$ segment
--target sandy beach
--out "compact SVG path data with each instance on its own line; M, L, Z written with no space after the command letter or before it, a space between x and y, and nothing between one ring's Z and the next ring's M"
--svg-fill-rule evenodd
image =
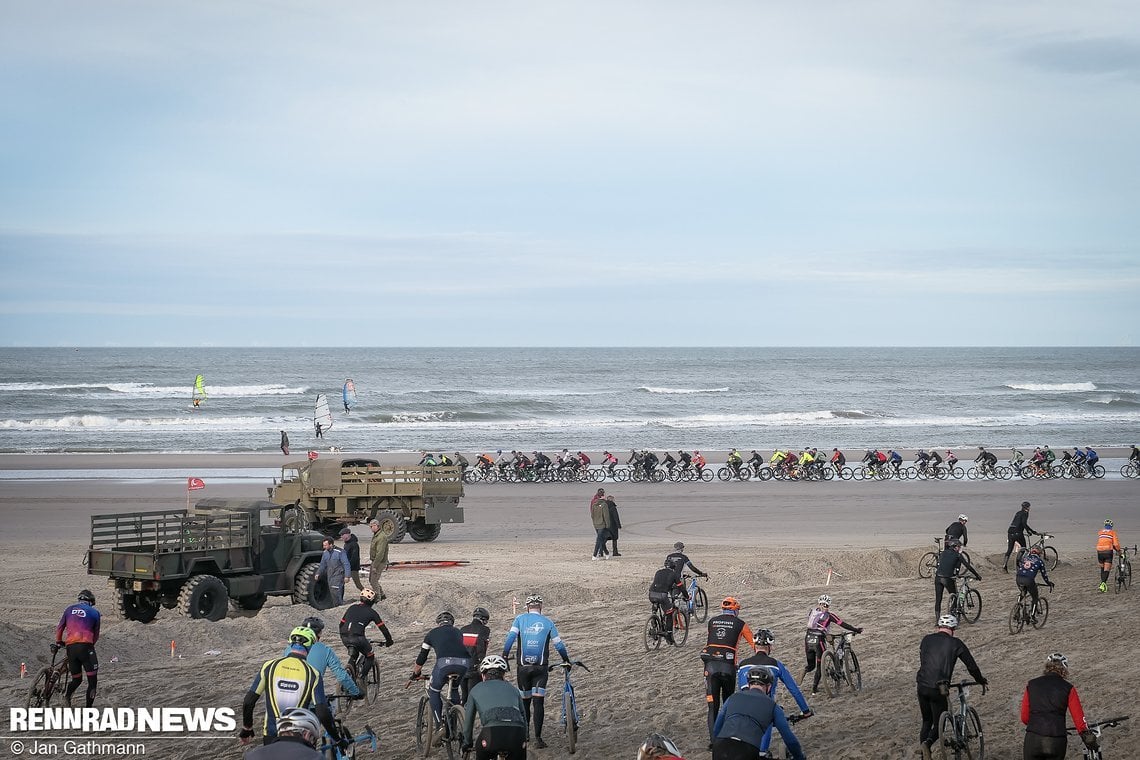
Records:
M592 672L574 674L584 712L577 758L632 757L639 739L654 729L670 735L690 758L708 757L700 652L704 631L696 631L684 647L645 653L642 641L648 581L675 540L684 540L695 563L711 575L705 585L712 600L735 594L751 627L771 627L778 637L774 653L797 675L803 668L802 624L832 569L833 612L867 631L855 641L865 675L862 694L808 698L817 716L797 726L809 758L916 758L919 717L913 689L918 641L933 628L933 583L917 578L917 561L960 511L969 514L970 550L983 576L981 620L960 630L991 683L989 693L972 695L983 722L988 758L1020 758L1022 733L1017 710L1026 679L1039 675L1045 654L1059 650L1069 656L1074 680L1092 719L1130 713L1135 707L1133 683L1139 673L1128 632L1140 609L1140 588L1119 595L1098 593L1093 544L1101 519L1112 516L1124 543L1135 543L1140 525L1139 483L1109 481L1008 482L605 484L617 500L623 523L620 560L590 562L593 534L586 506L595 485L473 485L464 497L465 524L445 527L438 542L394 544L392 560L465 559L467 568L389 571L384 580L389 598L378 607L398 642L380 654L386 689L374 706L354 709L350 726L366 719L380 734L379 758L410 758L417 688L402 689L423 635L440 609L451 609L462 624L477 604L491 610L492 648L501 646L516 600L540 591L573 657L587 661ZM259 663L279 654L286 632L310 611L274 597L258 614L232 612L223 622L190 621L167 609L147 626L114 618L110 590L82 567L91 514L185 506L185 479L119 479L120 470L278 468L283 456L207 455L4 456L0 469L39 471L41 479L0 481L0 572L7 582L0 589L0 695L5 706L23 705L28 682L17 678L21 661L34 671L44 659L60 612L83 586L93 588L104 614L98 706L238 706ZM1023 498L1033 502L1032 527L1052 533L1061 557L1047 627L1011 637L1005 621L1017 594L1011 577L1000 573L1006 526ZM148 756L240 758L237 739L198 743L152 739ZM268 481L220 479L199 496L262 499ZM552 698L543 735L551 746L532 757L564 757L567 751ZM1135 729L1126 726L1105 737L1110 757L1127 757ZM87 479L53 480L49 470L106 470ZM171 660L171 639L182 656ZM321 613L331 625L338 612Z

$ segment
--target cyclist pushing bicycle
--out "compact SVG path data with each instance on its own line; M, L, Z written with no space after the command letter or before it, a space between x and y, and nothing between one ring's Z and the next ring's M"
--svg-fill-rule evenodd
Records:
M1121 546L1114 528L1113 520L1105 518L1103 529L1099 532L1096 547L1098 563L1101 571L1099 589L1100 593L1106 593L1108 589L1107 583L1112 567L1114 552L1121 553Z
M295 707L283 712L277 723L277 739L271 744L255 748L244 755L246 760L322 760L326 757L316 749L320 744L323 733L323 729L319 719L311 710Z
M92 707L97 690L98 662L95 646L100 634L101 616L95 605L95 598L91 590L83 589L77 596L77 602L66 608L55 631L55 642L51 648L53 655L61 648L66 648L68 667L71 678L64 695L64 705L72 707L72 697L82 683L83 674L87 676L86 707Z
M931 747L939 738L938 720L943 713L948 711L948 692L943 692L943 687L951 681L956 662L961 660L975 681L984 687L989 683L983 676L967 645L954 635L959 621L954 615L942 615L938 621L936 631L925 636L921 641L919 654L920 664L916 675L917 695L922 721L920 732L920 749L924 760L931 760Z
M687 566L697 577L708 578L707 574L703 572L693 564L688 556L684 553L685 543L678 541L673 546L674 551L668 554L665 559L665 566L673 569L677 577L679 585L681 582L681 576ZM687 589L681 583L680 588L683 599L688 602L689 598Z
M565 664L569 664L571 659L553 621L542 613L544 598L537 594L531 594L525 600L526 611L516 617L505 640L502 656L505 660L517 640L518 647L516 682L522 692L525 716L529 725L533 716L535 748L542 749L548 746L542 737L544 721L544 703L549 671L549 647L552 643Z
M506 660L498 655L489 655L482 660L478 668L483 680L471 689L462 734L462 746L465 751L474 750L476 760L496 760L502 752L508 760L525 760L528 730L522 693L512 684L503 679L509 667ZM474 725L477 715L481 725L479 737L474 737Z
M809 672L815 671L812 690L812 694L818 694L823 668L823 656L826 646L826 634L830 625L835 624L854 633L863 633L863 628L846 623L830 611L831 597L825 593L818 598L816 607L809 612L805 642L806 665L800 680L804 680Z
M1067 657L1060 653L1053 653L1046 658L1044 674L1028 682L1021 702L1021 720L1026 726L1024 745L1024 757L1045 760L1065 758L1067 742L1065 720L1066 710L1072 715L1075 727L1085 745L1094 750L1099 748L1099 741L1095 733L1089 730L1075 686L1067 680L1069 674Z
M675 625L675 608L673 600L673 594L678 592L687 598L687 593L681 578L674 566L667 557L662 568L656 571L648 591L648 597L654 612L662 610L666 622L665 639L668 643L673 644L673 632Z
M738 691L747 688L748 673L755 667L767 668L773 675L773 683L766 693L775 700L779 683L783 683L801 711L801 718L810 717L813 713L792 676L783 663L770 654L775 638L773 631L766 629L760 629L755 633L753 640L757 653L741 662L737 671L737 683ZM769 749L772 737L771 725L765 732L760 745L760 751L763 757Z

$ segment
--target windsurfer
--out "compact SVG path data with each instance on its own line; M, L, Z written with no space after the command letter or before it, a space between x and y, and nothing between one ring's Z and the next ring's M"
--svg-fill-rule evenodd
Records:
M321 422L315 422L315 432L316 438L321 439L324 437L323 432L323 426Z

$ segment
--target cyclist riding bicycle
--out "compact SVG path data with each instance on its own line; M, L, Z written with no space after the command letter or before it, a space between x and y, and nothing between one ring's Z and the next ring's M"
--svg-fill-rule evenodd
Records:
M717 716L713 728L712 760L734 760L759 757L760 748L764 734L773 726L779 731L787 750L788 756L794 760L805 760L805 755L782 710L766 692L772 684L772 674L767 668L759 667L748 671L747 688L730 696Z
M967 571L980 581L981 577L974 567L965 559L961 552L961 544L957 539L947 538L945 549L939 554L934 578L935 586L935 619L941 616L941 603L944 589L950 596L951 612L955 612L954 601L957 594L957 578L963 574L963 570Z
M1113 520L1105 518L1103 529L1099 532L1096 546L1097 560L1100 566L1101 580L1099 587L1100 592L1104 593L1108 591L1107 582L1112 566L1114 552L1120 553L1121 546L1114 528Z
M1129 463L1135 466L1140 464L1140 448L1132 444L1128 460Z
M754 667L765 667L772 673L773 683L766 693L776 701L779 683L783 682L805 718L813 714L795 680L782 662L771 656L771 651L775 638L773 632L767 629L761 629L754 635L753 642L758 650L756 654L742 661L739 666L736 677L738 691L746 688L748 672ZM761 755L767 752L770 746L773 731L770 726L764 734L760 747Z
M425 636L415 662L411 676L412 680L420 678L423 666L426 662L430 652L435 651L435 662L428 686L428 699L438 724L442 725L442 700L441 691L449 676L455 675L462 679L467 673L470 661L468 651L464 644L462 633L454 625L454 617L450 611L441 611L436 618L436 627L432 628Z
M660 460L654 452L650 451L644 451L641 464L647 477L652 476Z
M833 448L833 453L830 459L830 461L836 470L837 471L846 465L846 459L844 453L837 448Z
M1008 573L1008 561L1016 545L1023 547L1027 545L1026 535L1033 535L1037 533L1028 526L1029 511L1031 507L1030 502L1024 500L1019 511L1015 514L1007 531L1007 548L1004 556L1003 571Z
M753 471L758 473L764 464L764 458L755 449L750 451L751 457L747 460L747 464L753 469Z
M957 520L949 525L945 531L945 541L948 542L953 539L959 541L964 548L968 543L968 532L967 530L968 516L963 513L958 516Z
M487 655L490 633L490 628L486 625L490 616L488 610L482 607L476 607L472 613L472 621L460 629L464 644L468 652L471 664L465 677L461 684L461 703L466 704L469 696L470 690L481 681L481 675L478 667Z
M958 458L956 454L951 450L947 450L946 455L945 461L948 468L953 469L958 462Z
M666 469L667 473L671 474L677 465L677 460L673 457L672 452L666 451L661 463Z
M360 591L360 600L347 608L340 622L339 631L342 642L350 652L349 665L356 668L358 657L364 656L363 673L370 668L374 658L374 651L366 635L368 626L372 623L376 625L385 638L384 647L391 646L393 639L385 623L373 608L377 600L376 594L370 587Z
M692 462L697 471L698 475L702 475L704 469L707 465L707 462L704 456L698 451L694 451Z
M979 447L979 454L974 460L980 472L994 474L994 467L997 463L997 457L993 453L988 451L983 447Z
M931 760L931 747L939 737L938 717L948 710L947 694L942 691L942 686L951 681L956 662L960 660L977 683L984 686L989 683L983 676L967 645L954 635L959 621L954 615L946 614L938 619L936 631L923 637L919 653L920 665L916 675L917 697L922 718L920 733L920 750L924 760Z
M570 657L553 621L542 613L544 597L533 593L525 600L526 611L515 618L505 641L502 656L508 658L513 645L518 641L516 681L523 695L525 717L529 726L533 717L535 748L542 749L547 746L542 737L544 718L544 700L548 680L549 647L552 643L564 663L570 663Z
M352 697L361 696L359 688L346 671L337 654L327 645L320 641L325 625L323 619L315 616L305 617L300 625L313 631L317 640L310 649L306 660L323 678L326 670L330 670L346 694ZM283 652L283 656L288 655L291 647L287 646Z
M888 461L894 471L896 476L898 476L903 462L903 459L900 453L892 449L889 452Z
M648 736L639 747L638 751L637 760L684 760L676 744L668 738L658 733L653 733Z
M64 694L64 705L71 708L73 696L81 684L84 674L88 680L84 706L91 708L97 691L98 669L98 660L95 647L100 635L101 615L95 607L95 597L90 590L84 589L78 593L76 602L65 609L57 626L51 651L54 655L60 648L65 648L70 680Z
M937 477L940 475L940 466L943 462L943 458L937 451L932 449L929 453L929 459L928 466L931 472Z
M742 640L756 653L752 632L747 623L738 617L741 606L736 598L729 596L722 601L720 614L709 618L706 644L700 655L704 665L708 711L707 721L710 738L710 747L716 736L714 728L721 705L735 691L735 674L739 659L739 651Z
M1016 570L1016 581L1021 597L1028 593L1032 598L1035 610L1039 599L1036 577L1039 573L1046 584L1052 590L1056 585L1049 580L1039 547L1033 546L1018 564Z
M244 760L324 760L325 756L316 749L320 745L323 731L320 721L312 711L302 708L292 708L282 713L277 724L278 733L277 738L272 744L254 748L245 754Z
M611 453L607 451L603 452L602 466L612 478L614 472L614 468L619 462L617 458Z
M1027 726L1023 748L1024 757L1048 760L1065 758L1067 742L1065 712L1070 712L1075 727L1085 745L1094 750L1099 749L1099 739L1088 727L1081 702L1075 687L1067 680L1069 675L1067 658L1062 653L1053 653L1047 657L1043 675L1029 681L1023 694L1021 706L1021 722Z
M528 729L522 693L512 684L503 679L509 667L503 656L489 655L481 661L478 669L483 679L471 689L462 734L463 751L474 750L476 760L495 760L503 752L508 760L525 760ZM476 717L480 720L481 729L478 737L473 736Z
M809 613L807 621L805 641L806 666L800 681L806 678L807 673L814 671L812 694L818 693L823 667L823 656L826 645L825 635L833 623L845 629L857 633L863 633L863 628L846 623L830 611L831 597L822 593L817 600L817 604Z
M1086 446L1084 451L1086 466L1091 476L1093 471L1099 460L1099 456L1096 451Z
M739 476L740 469L743 463L743 458L737 449L733 448L729 453L727 457L727 465L733 472L735 476Z
M324 690L321 675L307 661L308 653L316 642L316 635L308 627L294 627L290 633L289 640L290 645L289 654L279 658L265 661L244 697L242 707L243 727L238 735L244 745L256 734L253 728L253 713L255 705L262 694L266 695L266 713L263 725L263 743L270 744L277 740L278 722L287 711L296 707L312 710L333 741L345 749L350 745L349 737L341 737L334 723Z

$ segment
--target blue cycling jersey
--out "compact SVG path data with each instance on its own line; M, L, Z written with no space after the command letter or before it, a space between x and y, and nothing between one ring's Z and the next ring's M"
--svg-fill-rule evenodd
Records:
M545 665L549 663L549 645L553 644L563 660L569 660L568 652L558 633L553 621L540 613L526 612L516 617L504 642L503 656L507 657L517 639L519 643L517 659L520 666Z

